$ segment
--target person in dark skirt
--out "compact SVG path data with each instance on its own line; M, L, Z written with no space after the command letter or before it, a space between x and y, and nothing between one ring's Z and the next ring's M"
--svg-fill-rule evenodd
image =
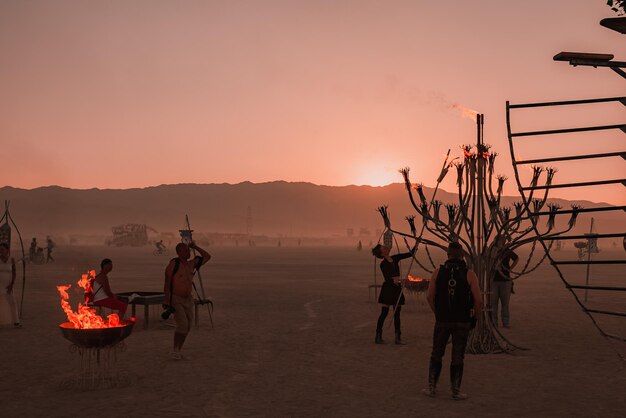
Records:
M383 344L382 334L384 322L392 305L395 309L394 314L395 340L395 344L403 344L401 338L401 324L400 313L405 301L400 282L400 267L399 262L404 259L412 257L416 250L415 246L410 252L398 254L390 256L391 246L378 244L372 250L372 254L376 257L383 260L380 263L380 268L384 278L380 294L378 299L378 303L382 304L380 315L377 322L375 341L376 344Z

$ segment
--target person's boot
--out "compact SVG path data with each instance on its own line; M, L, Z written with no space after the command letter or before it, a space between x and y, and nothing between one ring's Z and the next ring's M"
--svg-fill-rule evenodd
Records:
M382 338L382 330L378 330L376 331L375 342L377 344L384 344L384 340Z
M468 395L460 392L460 388L462 380L463 372L463 364L459 365L451 365L450 368L451 393L453 400L466 400L468 397Z
M395 334L395 344L398 345L406 345L406 343L403 343L401 337L401 333L400 331L396 331Z
M442 363L436 363L431 360L429 368L429 375L428 380L429 384L428 388L423 389L422 392L425 395L431 397L436 397L436 388L437 384L441 371L442 367Z

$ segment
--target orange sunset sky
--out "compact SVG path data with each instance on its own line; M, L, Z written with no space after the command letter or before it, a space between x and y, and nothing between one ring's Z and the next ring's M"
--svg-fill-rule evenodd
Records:
M458 155L458 145L475 141L475 125L452 106L456 103L486 114L485 138L500 154L498 171L512 177L505 122L505 102L518 103L626 95L626 81L608 69L576 68L551 59L559 51L609 52L626 61L625 37L598 25L599 19L614 16L604 0L516 1L481 0L476 2L331 0L251 1L4 1L0 2L0 142L3 158L0 185L30 188L54 184L74 188L126 188L185 182L208 183L285 180L330 185L366 184L379 185L402 181L396 169L410 165L413 179L433 187L444 155L449 147ZM575 108L526 110L514 113L513 130L522 131L626 122L625 106L610 104ZM524 158L624 150L626 136L617 130L592 134L520 139L519 156ZM561 165L554 183L626 177L626 163L619 158ZM626 204L624 186L554 191L553 196ZM455 180L450 176L442 186L452 191ZM512 178L504 193L517 193Z

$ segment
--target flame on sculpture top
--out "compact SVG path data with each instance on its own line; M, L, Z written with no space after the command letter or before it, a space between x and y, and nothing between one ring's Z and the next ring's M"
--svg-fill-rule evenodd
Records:
M460 111L461 117L470 119L474 121L478 121L477 120L479 113L475 110L466 107L458 103L454 103L453 105L452 103L452 108Z

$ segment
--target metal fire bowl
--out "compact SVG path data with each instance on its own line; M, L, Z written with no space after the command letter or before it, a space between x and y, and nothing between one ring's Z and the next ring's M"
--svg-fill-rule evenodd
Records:
M408 290L419 292L424 292L428 289L429 283L429 281L425 280L417 282L413 281L407 281L405 284L405 288Z
M125 339L131 334L135 322L126 321L125 325L109 328L81 329L75 328L72 323L68 322L58 325L64 338L79 347L86 348L103 348L115 345Z

